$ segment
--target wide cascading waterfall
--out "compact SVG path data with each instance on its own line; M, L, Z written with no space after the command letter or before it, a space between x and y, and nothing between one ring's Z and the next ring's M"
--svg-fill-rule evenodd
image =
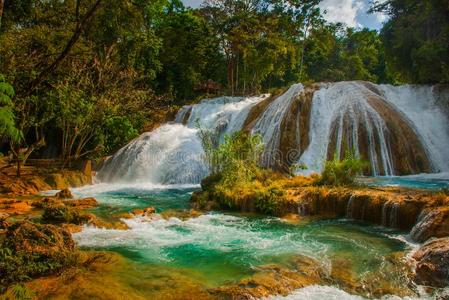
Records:
M436 171L430 163L428 157L429 148L424 146L425 142L415 127L412 120L394 105L394 100L387 100L388 96L379 86L365 82L339 82L324 85L314 93L310 118L309 136L310 142L308 147L299 159L299 163L306 165L309 172L321 172L325 159L331 159L335 156L342 158L347 151L355 152L356 155L370 162L370 175L397 175ZM448 140L449 135L443 133Z
M400 175L437 172L449 172L449 99L449 88L445 86L403 86L377 85L367 82L355 81L306 85L294 84L284 93L276 97L265 95L254 97L221 97L203 100L198 104L183 107L177 114L175 123L168 123L149 133L144 134L130 143L107 160L97 176L97 180L109 182L186 183L197 183L209 173L202 159L203 151L197 133L197 126L219 132L222 136L240 130L247 130L261 135L265 146L263 165L284 170L292 164L306 165L306 173L320 172L326 160L336 156L342 158L349 150L370 163L366 174L377 175Z
M134 182L161 184L176 184L197 183L208 174L208 169L204 162L202 145L197 133L198 124L204 129L217 130L222 134L229 133L240 130L251 107L264 99L269 95L262 95L257 97L223 97L212 99L207 99L198 104L182 108L176 117L176 123L165 124L151 132L145 133L121 149L114 155L105 161L103 166L96 176L97 180L103 182Z

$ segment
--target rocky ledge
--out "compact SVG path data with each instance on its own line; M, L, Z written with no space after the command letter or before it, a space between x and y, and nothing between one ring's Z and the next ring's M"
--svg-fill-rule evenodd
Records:
M197 209L208 210L225 209L238 210L244 212L255 212L273 215L280 217L301 219L310 216L321 218L345 218L363 221L388 227L410 232L409 236L411 240L417 243L425 243L420 250L416 252L414 257L417 262L416 275L416 282L436 287L447 286L449 282L449 195L444 191L436 192L399 188L381 188L356 186L346 187L318 186L314 184L312 179L304 177L297 177L290 179L278 179L261 184L253 184L251 188L221 191L214 188L213 178L208 178L202 182L202 190L193 194L191 200L192 206Z
M414 253L413 257L417 262L415 273L415 281L420 284L430 286L440 287L442 288L449 285L449 237L429 240L419 250Z

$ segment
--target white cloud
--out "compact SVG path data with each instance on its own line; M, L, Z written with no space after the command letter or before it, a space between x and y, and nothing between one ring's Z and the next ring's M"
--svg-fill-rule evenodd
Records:
M324 16L327 21L332 22L340 22L345 24L351 27L359 27L362 25L357 22L357 17L359 13L363 13L364 8L364 4L363 0L323 0L320 4L321 10L327 12Z
M183 0L183 1L186 6L194 7L192 8L197 8L202 4L203 0Z

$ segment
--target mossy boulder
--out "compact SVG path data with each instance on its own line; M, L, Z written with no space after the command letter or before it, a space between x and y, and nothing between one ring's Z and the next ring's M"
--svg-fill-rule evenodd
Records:
M78 225L86 223L90 220L89 215L81 213L79 210L69 207L63 204L56 204L52 205L49 205L44 208L44 212L42 216L42 220L46 223L57 224L67 223L78 224Z
M78 254L75 250L75 243L67 230L53 225L47 225L37 224L27 221L22 221L9 226L4 238L0 243L0 287L0 293L2 288L6 288L11 284L27 280L36 277L51 274L59 271L69 266L76 264L78 258Z

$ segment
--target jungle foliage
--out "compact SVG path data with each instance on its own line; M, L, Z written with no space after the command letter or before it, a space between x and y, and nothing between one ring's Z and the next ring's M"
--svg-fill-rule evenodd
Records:
M62 159L65 166L74 160L99 157L110 154L141 132L167 120L177 108L207 95L219 94L246 95L286 86L295 82L350 80L367 80L380 83L449 83L449 8L443 0L409 1L391 0L373 4L372 10L386 13L389 18L382 30L356 29L326 22L319 8L320 0L206 0L198 9L186 8L180 0L140 0L136 1L74 0L65 1L49 0L3 0L0 12L0 98L0 118L1 152L11 151L19 169L30 156Z

